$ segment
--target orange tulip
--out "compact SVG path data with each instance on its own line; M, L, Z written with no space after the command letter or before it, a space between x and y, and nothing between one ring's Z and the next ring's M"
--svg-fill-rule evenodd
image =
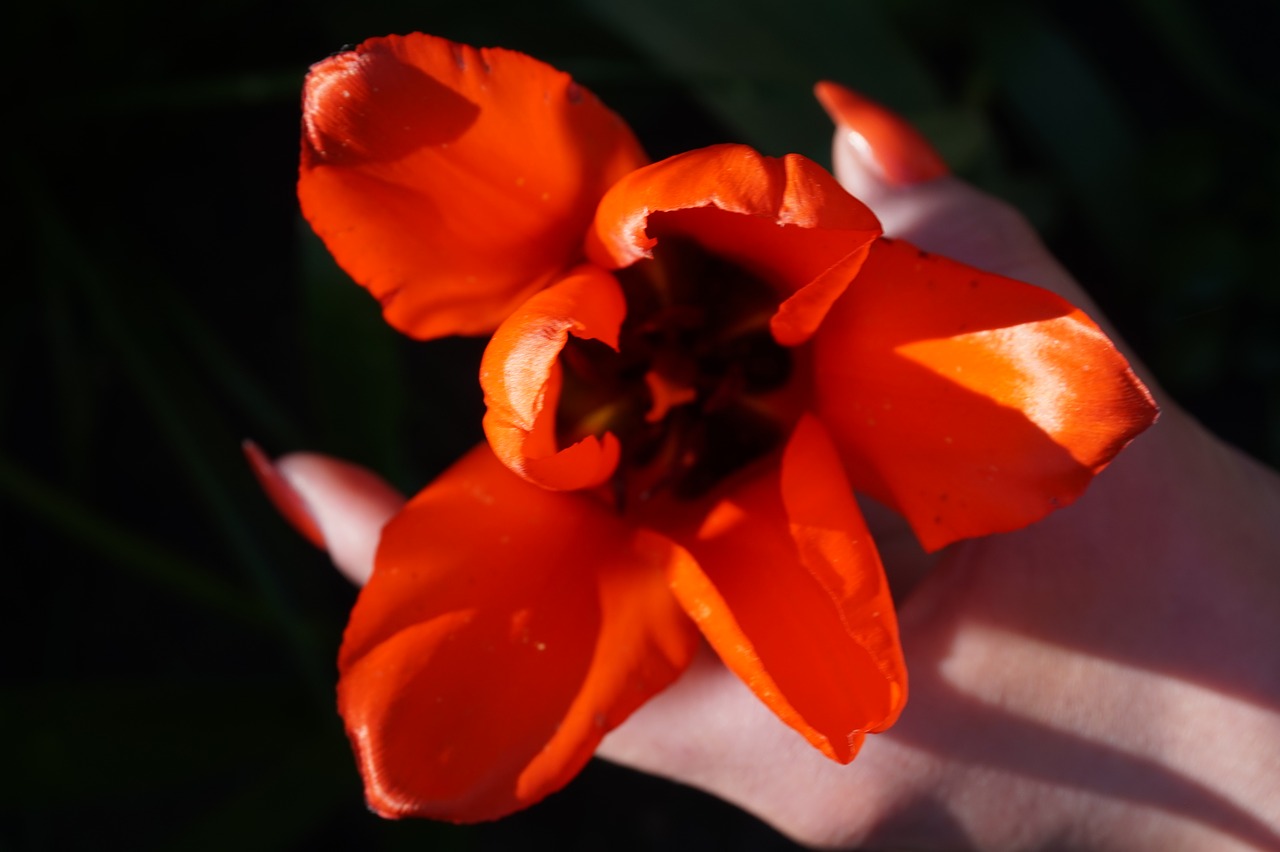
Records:
M1156 414L1151 398L1112 344L1083 313L1048 291L961 265L884 238L875 216L822 169L798 155L775 160L738 145L715 146L649 165L626 125L562 73L518 53L470 48L421 34L377 39L314 66L306 86L300 193L304 213L340 263L381 301L388 322L416 338L493 332L481 366L487 439L411 501L384 529L372 576L352 614L340 655L339 704L376 812L469 821L494 818L528 805L566 784L591 756L602 736L684 671L701 636L777 716L835 761L852 760L866 734L891 726L906 702L907 680L884 571L853 494L861 490L904 515L926 548L1023 526L1070 502Z

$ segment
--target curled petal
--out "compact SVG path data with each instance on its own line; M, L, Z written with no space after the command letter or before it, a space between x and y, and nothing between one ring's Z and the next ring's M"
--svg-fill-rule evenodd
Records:
M339 707L357 755L371 807L386 817L419 816L463 822L492 819L531 804L566 784L590 757L602 736L678 675L690 661L698 634L666 588L667 564L689 557L660 535L630 530L615 515L580 495L556 493L532 486L509 472L482 445L415 498L385 529L373 575L354 608L340 656Z
M895 721L906 700L906 672L898 640L896 618L881 563L828 436L818 420L806 415L799 423L783 455L780 468L745 482L716 504L693 535L681 538L694 559L670 562L673 590L721 658L778 716L829 757L845 763L853 759L866 733L883 730Z
M557 360L570 334L583 339L597 339L615 349L626 307L621 288L612 275L594 267L582 266L554 285L532 297L502 323L491 340L482 359L480 377L487 407L483 422L486 435L497 457L517 474L544 487L559 490L574 490L599 485L609 478L618 464L620 446L616 437L607 431L601 439L591 435L561 451L556 448L555 420L561 380Z
M774 336L782 345L795 346L808 339L865 259L867 247L880 232L879 223L868 208L850 195L822 168L798 155L770 159L742 145L720 145L681 154L632 172L613 186L602 200L587 239L588 258L607 268L621 268L652 255L652 247L665 237L676 236L694 239L708 251L755 274L773 286L782 302L770 325Z
M600 196L617 178L646 161L627 125L563 73L526 56L501 49L475 49L423 34L373 39L315 65L306 79L299 195L304 214L342 267L381 301L388 323L418 338L489 332L517 305L579 259L582 239Z
M901 511L927 549L936 549L958 539L1020 528L1075 500L1098 472L1157 416L1155 404L1122 355L1088 317L1053 293L925 253L904 242L880 240L856 280L832 310L815 339L815 382L820 415L830 429L856 487Z

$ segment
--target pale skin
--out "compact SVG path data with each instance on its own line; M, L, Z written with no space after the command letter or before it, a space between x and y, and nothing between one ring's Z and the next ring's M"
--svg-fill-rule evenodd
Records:
M609 760L707 790L742 807L802 843L821 848L1179 850L1280 849L1280 476L1208 434L1142 374L1162 408L1161 419L1105 470L1077 503L1022 531L962 542L929 557L894 516L864 502L895 590L912 688L908 707L891 731L870 737L853 763L844 767L825 758L774 717L708 650L681 679L607 736L598 753ZM1013 210L950 176L905 188L892 183L839 132L835 144L835 173L843 185L873 208L888 232L929 250L1054 290L1099 317L1086 295ZM278 460L278 469L312 511L336 565L357 584L369 577L381 525L403 504L403 497L374 474L326 457L297 453Z

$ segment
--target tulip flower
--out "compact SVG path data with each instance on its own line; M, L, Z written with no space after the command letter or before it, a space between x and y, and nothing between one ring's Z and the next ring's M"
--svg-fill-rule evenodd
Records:
M569 783L606 733L681 674L703 639L777 716L828 757L848 763L866 735L891 726L907 699L907 682L889 586L855 491L900 512L926 549L1024 526L1069 503L1156 415L1151 398L1116 348L1088 317L1056 295L885 239L875 216L820 167L796 154L774 160L741 145L720 145L650 163L625 124L564 74L517 52L476 49L420 34L374 39L314 66L305 87L300 197L304 213L340 264L381 302L388 323L417 338L491 333L480 369L487 440L423 490L384 528L372 575L353 610L340 655L339 705L375 812L467 821L495 818L531 804Z

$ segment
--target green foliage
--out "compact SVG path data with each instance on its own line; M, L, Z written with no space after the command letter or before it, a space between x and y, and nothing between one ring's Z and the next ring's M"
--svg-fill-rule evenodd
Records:
M721 804L599 767L554 801L508 824L477 829L383 823L363 811L357 778L332 709L333 658L353 592L275 517L239 456L239 440L252 436L274 454L304 447L354 458L413 490L480 437L476 341L413 344L389 331L368 295L344 279L300 221L295 202L298 91L308 64L370 35L417 30L524 50L574 73L630 121L654 156L729 139L826 160L831 128L809 94L817 78L846 82L914 119L960 174L1020 204L1173 394L1222 435L1276 464L1280 459L1280 294L1272 255L1280 243L1280 76L1270 52L1280 31L1280 10L1245 1L1128 0L1100 10L1065 2L902 0L667 0L460 4L376 3L106 4L87 0L20 7L2 182L15 224L4 230L7 305L0 313L0 493L7 530L6 665L0 716L11 736L0 806L0 848L521 849L554 834L559 849L786 848L783 842Z

